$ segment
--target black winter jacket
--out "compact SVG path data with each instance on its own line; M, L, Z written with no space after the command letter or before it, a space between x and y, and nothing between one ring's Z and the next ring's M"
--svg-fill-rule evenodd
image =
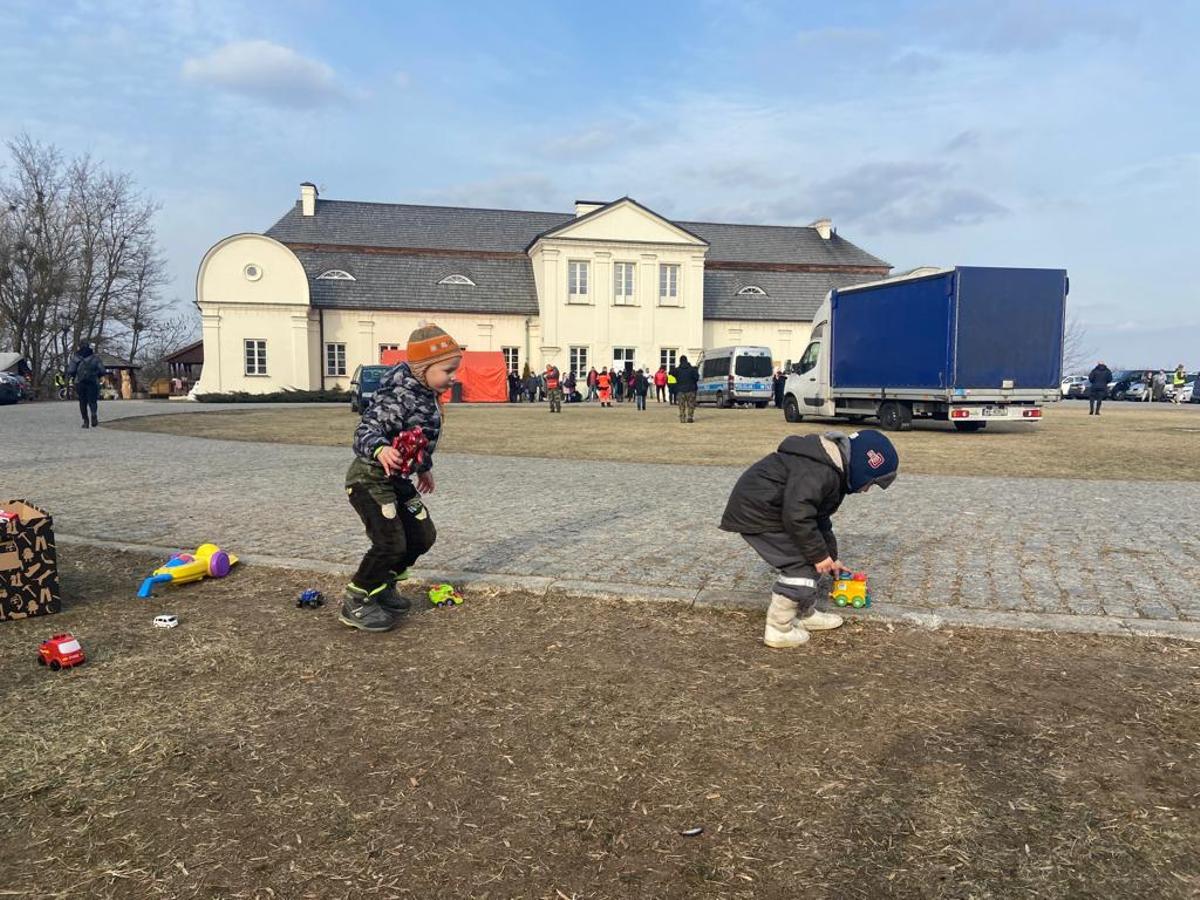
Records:
M814 564L828 557L837 559L837 544L830 517L840 506L848 490L846 478L846 452L837 436L831 436L834 452L840 454L842 465L837 467L820 435L796 435L785 438L776 452L755 463L739 478L732 492L720 524L722 530L746 534L781 532L789 534L808 561Z
M1090 392L1094 395L1101 395L1105 394L1113 379L1111 370L1103 364L1098 364L1091 372L1088 377L1089 378Z
M698 388L699 373L697 368L689 363L680 365L675 369L676 385L675 385L677 393L683 393L696 392Z

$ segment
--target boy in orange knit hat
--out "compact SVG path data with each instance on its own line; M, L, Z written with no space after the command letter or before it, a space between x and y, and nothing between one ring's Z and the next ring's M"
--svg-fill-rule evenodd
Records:
M408 340L406 360L386 372L356 430L353 445L356 456L348 470L344 484L351 503L362 520L371 544L346 592L339 619L344 624L367 631L388 631L394 626L395 616L408 611L409 601L396 593L395 582L405 578L409 567L433 546L437 533L419 494L433 493L432 456L440 434L442 417L438 396L452 385L463 354L456 341L434 324L416 329ZM418 426L429 444L407 467L400 450L393 446L394 438ZM410 480L415 473L416 487Z

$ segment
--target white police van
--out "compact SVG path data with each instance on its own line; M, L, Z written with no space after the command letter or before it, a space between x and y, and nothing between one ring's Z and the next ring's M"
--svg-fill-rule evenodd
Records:
M765 408L771 400L773 391L772 381L773 369L771 348L759 346L730 346L705 350L699 364L700 378L696 403L715 403L718 408L728 408L738 403L752 403L759 408Z

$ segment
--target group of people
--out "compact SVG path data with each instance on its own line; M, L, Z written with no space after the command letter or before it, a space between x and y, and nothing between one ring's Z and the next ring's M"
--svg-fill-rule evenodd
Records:
M1089 415L1100 415L1103 401L1108 398L1113 379L1113 371L1101 360L1088 374ZM1165 393L1168 377L1163 369L1156 372L1147 370L1141 379L1144 386L1141 399L1147 402L1162 400ZM1182 403L1183 389L1189 380L1184 366L1181 362L1169 377L1173 391L1171 401L1176 404Z
M369 632L388 631L411 604L396 588L408 578L408 569L431 548L438 535L422 496L434 492L433 457L443 424L439 396L452 386L463 352L455 340L434 324L415 330L407 345L407 359L386 372L353 437L354 458L343 482L350 502L362 520L371 543L346 591L338 619L346 625ZM888 487L897 476L900 459L890 440L878 431L863 429L847 436L836 432L790 436L774 451L746 470L734 487L718 527L740 535L761 558L780 572L772 589L762 640L767 647L794 648L806 643L811 633L841 626L841 616L817 609L820 576L838 577L845 571L831 519L847 494ZM698 381L698 371L683 357L674 372L681 421L691 421ZM593 382L601 404L610 406L615 385L630 374L605 370L589 372L589 397ZM553 412L560 411L565 380L549 365L541 377ZM632 379L634 396L644 399L655 379L640 369ZM418 428L425 442L400 439Z
M601 407L611 408L614 403L633 402L638 410L645 411L648 397L653 393L658 402L679 406L680 423L693 423L699 380L699 370L688 361L687 356L681 356L677 365L672 367L664 365L652 373L646 368L590 368L581 386L574 371L568 372L564 378L556 366L548 364L544 372L537 374L530 372L523 378L514 370L508 374L509 403L550 401L552 412L561 412L562 403L598 402Z

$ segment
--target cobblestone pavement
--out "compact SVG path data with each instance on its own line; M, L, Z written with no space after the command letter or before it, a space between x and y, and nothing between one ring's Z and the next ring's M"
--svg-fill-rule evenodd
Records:
M1200 637L1200 484L908 476L888 491L847 498L835 522L846 562L869 571L878 606L939 616L944 622L969 621L972 610L1028 623L1036 614L1072 630L1105 630L1104 621L1160 623L1157 632ZM443 455L437 458L438 491L428 500L440 537L423 564L431 571L550 578L567 590L574 584L609 585L619 591L746 606L764 602L771 574L741 540L714 527L739 468ZM349 451L333 448L216 441L111 429L82 431L67 404L44 403L0 408L0 495L25 498L52 511L60 535L147 545L189 547L209 539L244 554L348 564L356 562L367 542L340 486ZM102 417L188 412L215 407L133 401L101 404Z

